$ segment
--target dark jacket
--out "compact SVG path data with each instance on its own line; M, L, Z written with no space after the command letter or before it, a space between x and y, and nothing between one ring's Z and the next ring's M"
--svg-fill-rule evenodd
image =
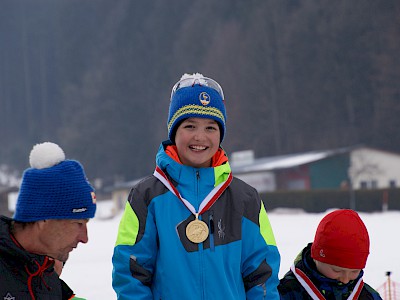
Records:
M29 253L19 246L10 233L11 219L3 216L0 216L0 299L12 299L19 300L38 299L43 300L58 299L71 299L73 293L71 289L62 281L54 270L54 263L46 256Z
M349 282L350 283L344 284L334 279L330 279L324 276L317 271L316 266L311 256L311 248L312 242L304 248L295 261L295 267L298 268L305 273L323 295L324 295L325 299L333 299L338 300L347 299L354 288L359 278L364 275L362 269L358 278ZM281 299L312 299L296 278L292 271L290 269L281 280L278 289ZM363 300L372 299L377 300L381 299L380 294L367 284L365 282L358 299Z

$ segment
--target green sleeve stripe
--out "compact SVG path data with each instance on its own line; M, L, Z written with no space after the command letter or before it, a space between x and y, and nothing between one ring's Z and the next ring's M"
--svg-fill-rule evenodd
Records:
M267 244L270 245L276 246L276 242L275 239L270 222L263 202L261 200L261 207L259 215L260 232L264 239Z
M217 186L221 183L227 180L228 177L231 172L230 164L227 162L226 163L220 166L214 168L215 184L215 186Z
M115 246L122 245L134 245L138 234L139 228L139 220L137 216L133 210L129 202L127 202L125 208L124 212L119 225L117 240Z

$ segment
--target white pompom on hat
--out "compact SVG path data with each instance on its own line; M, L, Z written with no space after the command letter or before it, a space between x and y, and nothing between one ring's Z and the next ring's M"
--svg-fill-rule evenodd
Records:
M29 161L32 168L38 169L42 169L54 166L61 162L65 160L65 153L57 144L49 142L45 142L41 144L36 144L31 151L29 158Z

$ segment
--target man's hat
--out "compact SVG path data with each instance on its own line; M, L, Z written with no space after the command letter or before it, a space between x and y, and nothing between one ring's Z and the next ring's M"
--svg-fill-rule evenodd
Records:
M82 166L78 161L72 160L66 160L64 152L57 144L46 142L34 146L30 154L30 162L31 168L25 170L23 176L14 216L14 220L22 222L30 222L49 219L86 219L94 217L96 209L96 197L93 189L87 179Z

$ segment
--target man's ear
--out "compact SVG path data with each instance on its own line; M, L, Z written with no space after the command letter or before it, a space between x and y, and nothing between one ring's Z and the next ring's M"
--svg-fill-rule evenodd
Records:
M37 225L39 229L43 229L44 227L45 225L46 227L46 220L42 220L35 222L35 225Z

